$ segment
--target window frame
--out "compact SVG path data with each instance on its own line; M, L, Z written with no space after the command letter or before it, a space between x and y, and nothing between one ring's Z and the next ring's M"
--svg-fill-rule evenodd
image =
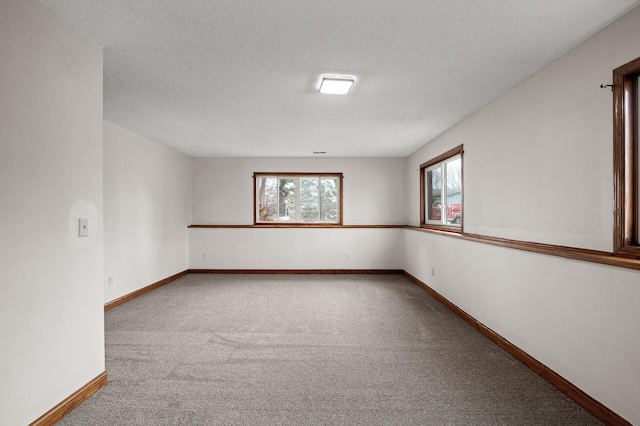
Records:
M343 173L337 172L324 172L320 173L302 172L254 172L253 177L253 221L255 226L276 227L338 227L343 226L343 195L344 191L343 178ZM311 222L298 222L272 221L266 222L258 220L258 202L257 198L258 192L258 177L274 177L311 178L316 177L319 179L329 177L337 178L338 182L338 213L339 217L337 222L325 222L321 221Z
M464 155L463 145L460 145L420 165L420 227L440 230L449 232L463 234L464 224L464 164L463 153ZM425 194L425 172L432 167L446 162L459 155L461 164L460 169L460 177L461 197L460 201L461 209L461 220L459 225L442 224L438 224L427 222L425 216L427 211L425 203L427 202ZM446 209L441 209L441 215L444 210L446 215Z
M639 217L638 212L640 200L638 181L639 164L638 155L638 119L639 99L640 57L613 70L614 156L614 255L640 259Z

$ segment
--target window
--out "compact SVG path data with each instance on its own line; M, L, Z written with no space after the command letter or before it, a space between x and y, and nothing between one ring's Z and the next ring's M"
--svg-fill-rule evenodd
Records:
M420 170L421 212L421 227L436 227L461 232L463 217L463 170L462 166L463 146L461 145L421 165Z
M619 255L640 258L640 226L638 213L640 202L639 168L640 160L640 151L638 145L638 126L640 110L639 97L640 57L612 71L613 73L614 105L614 197L615 201L614 234L614 251Z
M342 183L343 177L341 173L254 173L255 210L254 224L308 225L315 224L342 225Z

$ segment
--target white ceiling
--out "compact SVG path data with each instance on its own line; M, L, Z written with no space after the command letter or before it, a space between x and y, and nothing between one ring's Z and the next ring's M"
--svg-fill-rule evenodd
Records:
M150 0L40 0L45 5L104 48L104 115L105 119L192 156L311 156L313 151L326 151L329 157L407 156L638 4L640 0ZM323 95L317 93L321 74L355 75L356 83L347 96Z

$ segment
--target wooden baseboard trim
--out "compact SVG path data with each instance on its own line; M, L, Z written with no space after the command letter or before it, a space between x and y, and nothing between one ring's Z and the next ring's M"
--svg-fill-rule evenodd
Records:
M107 372L103 372L70 396L33 422L30 426L47 426L54 425L67 415L100 389L108 383Z
M426 284L404 270L404 275L458 316L483 334L501 348L581 406L595 417L607 425L633 426L632 424L590 396L554 371L483 324L451 302Z
M191 269L187 272L197 274L402 274L404 271L400 269L364 269L360 270L344 269Z
M128 301L140 296L148 292L168 283L188 274L190 270L186 270L169 277L147 286L128 294L109 302L104 305L104 310L105 312Z

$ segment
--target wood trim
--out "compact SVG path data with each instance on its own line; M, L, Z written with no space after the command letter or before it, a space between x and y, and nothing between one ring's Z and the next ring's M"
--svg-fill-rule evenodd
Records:
M640 259L602 251L523 241L465 233L446 231L440 228L421 227L402 225L346 225L338 226L312 225L307 228L331 228L338 229L342 228L355 229L389 229L400 228L456 238L476 242L531 252L602 264L630 269L640 270ZM190 225L189 228L233 229L242 228L277 228L300 229L299 227L294 227L274 225Z
M257 209L258 206L257 201L257 194L258 189L257 184L257 178L258 174L254 173L252 177L253 183L253 215L252 213L254 226L257 222L257 214L258 216Z
M630 269L640 270L640 259L602 251L555 245L522 241L474 234L446 231L440 228L421 227L402 225L345 225L339 226L311 225L306 228L331 228L338 229L342 228L355 229L389 229L400 228L452 237L470 241L543 254ZM187 228L233 229L242 228L276 228L301 229L296 227L273 225L191 225Z
M420 165L420 168L423 169L427 168L433 165L443 161L449 158L459 154L463 154L463 145L458 145L460 146L455 147L444 153Z
M461 228L462 223L460 227L448 225L442 225L428 224L422 223L419 228L430 229L435 230L443 232L459 234L462 234L463 232ZM464 217L464 212L463 215Z
M344 195L344 178L343 173L340 173L339 177L340 183L340 191L339 198L340 196L339 207L339 226L343 226L344 222L344 218L343 214L344 210L344 201L343 203Z
M624 162L625 158L624 139L624 90L620 90L624 85L624 75L614 70L613 75L613 100L614 124L613 128L614 136L613 158L614 186L614 201L615 205L614 214L614 251L617 251L624 246L624 217L624 190L625 186L624 173Z
M628 93L629 99L625 99L625 123L626 127L624 144L625 148L625 215L626 219L625 224L625 246L638 246L638 217L637 213L638 201L638 185L637 178L638 174L637 147L637 106L638 100L637 81L637 77L625 79L625 93Z
M104 310L105 312L113 308L131 300L159 287L177 279L188 274L188 270L186 270L169 277L135 291L109 302L104 305Z
M419 200L420 206L420 215L419 222L422 226L424 224L427 211L425 207L426 201L425 196L425 192L426 188L424 180L425 180L425 168L421 166L419 169L419 180L420 196Z
M632 424L590 396L563 377L521 349L516 346L494 331L486 326L451 302L429 286L412 275L405 271L404 275L455 314L468 323L505 351L581 406L595 417L608 425L617 425L630 426Z
M443 231L455 233L462 233L464 228L463 226L464 220L464 154L464 145L460 145L420 165L419 171L420 187L420 226L426 228L443 230ZM435 224L425 222L427 210L425 195L425 171L427 168L439 163L443 162L456 155L460 155L461 165L461 201L460 201L463 214L460 226L454 226ZM441 212L441 214L447 214L447 212Z
M50 410L32 423L30 426L47 426L54 425L62 419L100 389L108 383L107 373L103 372Z
M638 95L637 79L640 74L640 58L636 59L613 70L613 141L614 201L615 205L614 214L614 251L617 255L640 259L640 242L638 238L638 230L640 218L638 211L640 201L638 195L638 172L640 168L638 161Z
M396 274L402 274L404 271L400 269L350 269L352 270L346 269L191 269L187 272L197 274L333 274L337 275L346 274L375 274L379 275Z
M640 259L636 259L618 256L608 252L571 247L506 239L497 237L492 237L474 234L463 233L461 234L410 226L404 226L405 229L436 234L465 240L515 249L542 254L555 256L625 268L640 270Z
M309 172L253 172L254 179L258 176L309 176L332 177L337 177L343 174L340 172L323 172L319 173Z
M260 224L256 225L191 225L187 228L201 228L224 229L237 229L252 228L256 229L265 228L286 228L290 229L301 228L336 228L359 229L370 229L393 228L403 228L407 225L341 225L319 224L302 224L296 227L296 226L277 224Z
M298 222L286 223L278 223L274 226L281 227L339 227L343 225L343 205L344 177L342 172L325 172L321 173L301 172L254 172L253 175L253 221L255 226L273 226L275 225L267 222L258 222L257 211L257 178L260 176L276 176L274 177L285 176L298 177L303 176L332 177L339 178L339 198L339 221L336 223L318 225L313 223L310 224Z
M256 223L253 227L258 228L340 228L345 227L339 223L304 223L300 222L294 223L271 223L264 222L260 223Z

